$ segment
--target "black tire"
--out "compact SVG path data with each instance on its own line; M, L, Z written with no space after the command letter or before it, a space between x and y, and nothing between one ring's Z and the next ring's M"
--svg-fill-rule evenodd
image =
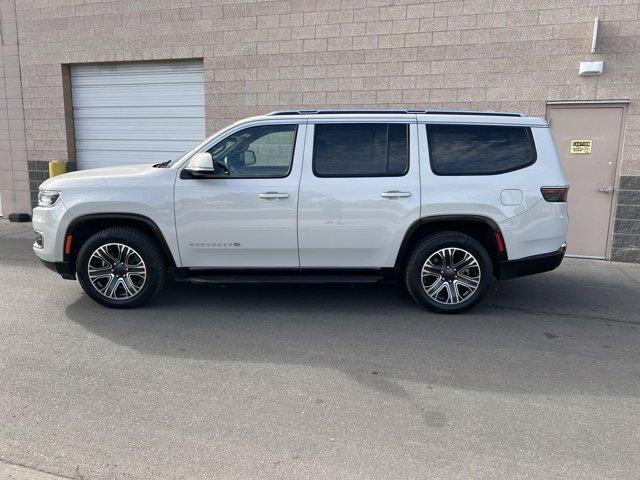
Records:
M166 264L164 256L155 239L140 230L129 227L111 227L94 234L83 244L78 254L76 265L76 271L77 277L83 289L93 300L102 305L112 308L132 308L137 307L151 300L160 293L164 285L166 274ZM91 259L95 251L108 244L120 244L134 250L137 257L142 259L146 277L142 282L138 276L136 287L140 289L128 298L111 298L101 293L89 278L89 264L90 260L95 264L96 258ZM121 296L126 296L128 292L124 292ZM124 285L116 288L124 289ZM118 273L121 277L126 274ZM118 289L115 293L117 297Z
M407 261L405 273L405 283L410 294L417 303L439 313L460 313L469 309L478 303L485 295L490 285L493 271L491 258L485 248L477 241L468 235L453 231L444 231L427 236L414 247ZM437 261L439 257L437 252L454 247L458 259L465 252L473 256L476 263L467 270L458 271L452 268L431 274L423 279L422 272L423 267L429 258ZM456 276L462 273L475 277L479 269L479 281L474 292L466 286L452 286L456 280L471 284L463 277ZM449 283L441 289L441 296L449 296L448 300L456 299L457 303L448 304L433 298L427 294L427 289L433 285L432 293L443 283Z

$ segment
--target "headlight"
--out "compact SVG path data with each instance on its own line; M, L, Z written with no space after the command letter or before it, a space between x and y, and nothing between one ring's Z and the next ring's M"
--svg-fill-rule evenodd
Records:
M45 207L50 207L54 205L60 196L60 191L45 190L41 190L43 191L39 191L38 198L38 206Z

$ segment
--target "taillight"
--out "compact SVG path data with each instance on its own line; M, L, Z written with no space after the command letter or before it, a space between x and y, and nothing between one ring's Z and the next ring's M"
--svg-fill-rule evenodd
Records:
M567 202L568 193L569 187L541 187L541 192L544 198L548 202Z

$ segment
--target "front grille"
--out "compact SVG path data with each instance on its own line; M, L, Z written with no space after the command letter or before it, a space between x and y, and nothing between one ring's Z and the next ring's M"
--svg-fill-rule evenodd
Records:
M44 236L41 232L34 231L34 247L39 248L44 248Z

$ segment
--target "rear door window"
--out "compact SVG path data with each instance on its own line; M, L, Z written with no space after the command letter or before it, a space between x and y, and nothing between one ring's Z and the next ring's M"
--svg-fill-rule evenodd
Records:
M530 129L526 127L471 125L430 124L426 125L432 171L437 175L491 175L504 173L527 167L536 161L536 153Z
M401 176L407 174L409 163L409 155L408 124L366 123L362 124L346 123L344 124L316 124L314 138L313 170L316 177L358 177Z

